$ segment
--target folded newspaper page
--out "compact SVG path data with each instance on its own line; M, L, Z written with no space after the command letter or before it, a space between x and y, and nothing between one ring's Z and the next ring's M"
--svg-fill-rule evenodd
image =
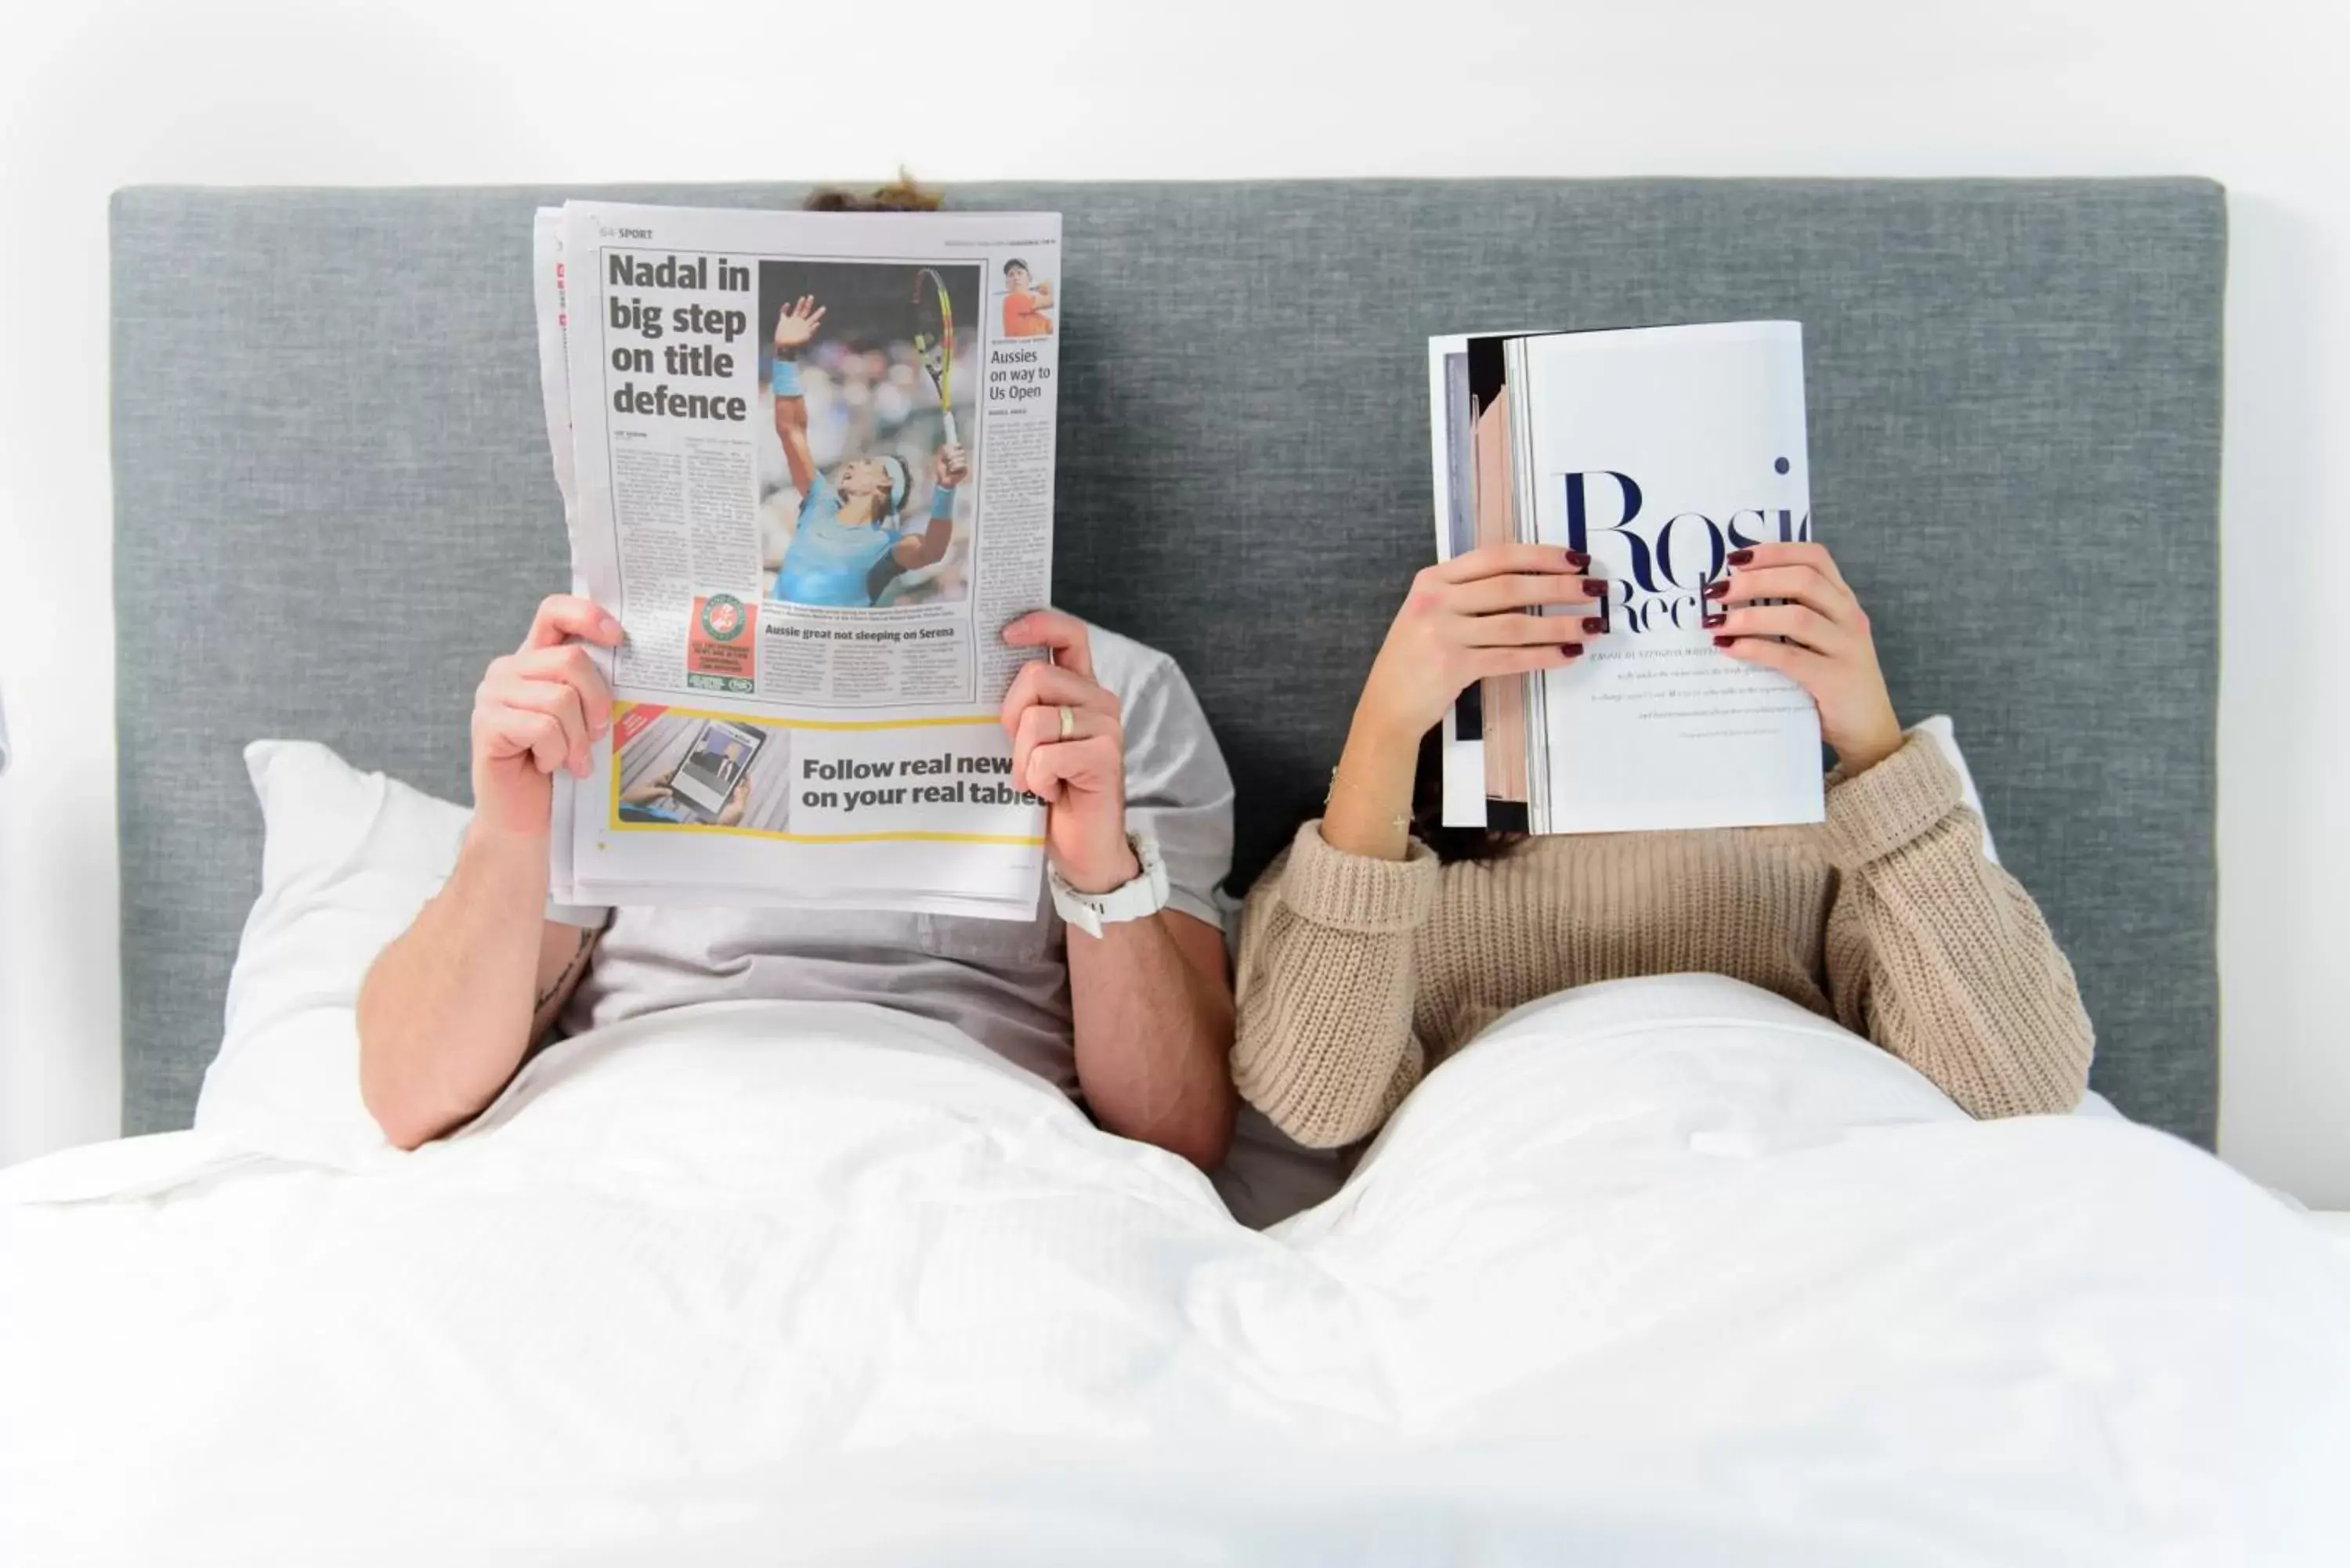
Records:
M614 722L588 778L556 777L552 897L563 904L722 904L895 909L1032 919L1042 882L1043 806L1014 783L997 710L1019 665L1039 653L1005 647L1000 628L1050 598L1060 218L1040 213L815 214L574 202L538 213L534 247L542 377L549 436L571 544L573 588L617 615L626 636L617 650L592 650L615 692Z

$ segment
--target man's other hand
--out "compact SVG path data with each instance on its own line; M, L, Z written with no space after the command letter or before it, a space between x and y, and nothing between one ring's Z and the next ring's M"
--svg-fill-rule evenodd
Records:
M542 601L526 639L515 653L493 660L477 690L471 727L473 782L478 827L513 836L544 836L550 829L552 775L559 769L585 778L591 767L591 745L610 729L612 698L604 678L577 638L610 649L623 640L619 622L589 599L559 594Z
M1047 855L1065 881L1080 891L1098 894L1120 887L1141 873L1125 827L1123 734L1118 698L1095 680L1087 626L1075 616L1042 609L1014 620L1002 634L1012 647L1045 647L1054 661L1025 664L1011 685L1001 711L1002 722L1014 744L1012 780L1046 802ZM1070 716L1064 736L1063 710Z

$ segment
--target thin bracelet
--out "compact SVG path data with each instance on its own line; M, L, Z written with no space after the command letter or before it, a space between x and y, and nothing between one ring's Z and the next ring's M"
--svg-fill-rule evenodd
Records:
M1331 790L1326 793L1326 810L1332 794L1340 784L1376 802L1380 798L1366 788L1343 778L1339 768L1334 766L1331 772ZM1407 815L1394 815L1388 819L1390 826L1409 839L1411 834L1411 818Z

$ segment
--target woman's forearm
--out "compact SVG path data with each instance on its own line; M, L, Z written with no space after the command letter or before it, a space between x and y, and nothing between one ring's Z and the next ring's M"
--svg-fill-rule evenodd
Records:
M2085 1088L2095 1039L2070 968L2029 893L1983 855L1981 820L1960 804L1960 784L1930 738L1916 735L1886 759L1831 790L1825 838L1841 877L1827 942L1830 989L1842 1019L1928 1076L1965 1110L1978 1117L2071 1110Z
M1331 783L1321 830L1326 844L1344 853L1392 861L1404 859L1409 845L1412 794L1419 737L1400 735L1358 711Z
M1310 1147L1341 1147L1373 1133L1419 1079L1427 1056L1412 1027L1419 988L1415 939L1432 911L1438 888L1435 860L1423 846L1407 860L1392 861L1338 851L1315 824L1308 824L1250 893L1242 925L1232 1067L1239 1092L1292 1137Z

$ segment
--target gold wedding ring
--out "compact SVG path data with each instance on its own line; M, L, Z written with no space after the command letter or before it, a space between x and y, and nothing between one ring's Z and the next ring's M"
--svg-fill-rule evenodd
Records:
M1070 741L1075 735L1076 727L1075 715L1072 708L1062 704L1058 709L1059 731L1058 739L1063 742Z

